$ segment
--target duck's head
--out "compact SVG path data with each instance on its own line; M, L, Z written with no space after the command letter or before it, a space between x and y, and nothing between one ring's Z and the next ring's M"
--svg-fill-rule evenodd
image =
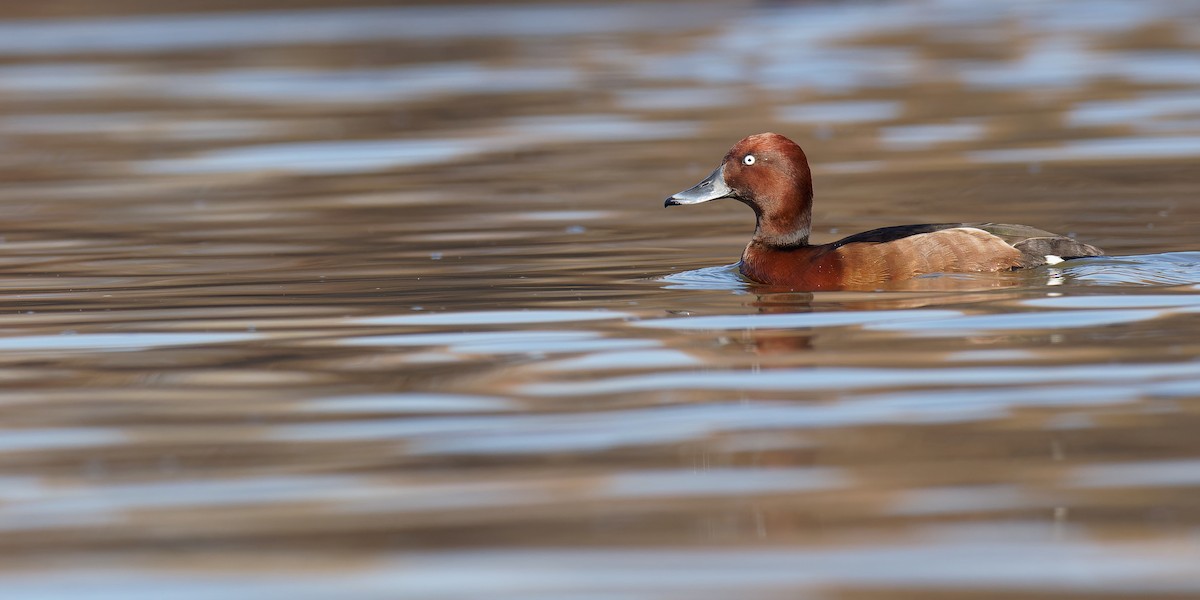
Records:
M755 212L758 222L755 239L769 244L784 246L807 242L810 224L812 193L812 180L807 158L799 145L782 135L774 133L761 133L744 138L731 148L719 166L703 181L666 199L664 206L696 204L724 198L733 198L750 206Z

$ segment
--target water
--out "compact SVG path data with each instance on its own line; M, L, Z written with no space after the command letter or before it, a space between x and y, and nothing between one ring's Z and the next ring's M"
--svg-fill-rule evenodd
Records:
M69 1L0 7L0 299L0 583L7 598L380 598L1179 597L1200 595L1197 504L1200 368L1200 6L1192 2L866 2L357 6L317 1L196 4L126 1L97 5ZM804 145L816 174L815 239L821 243L884 224L959 221L1017 222L1075 235L1111 254L1018 273L928 276L875 291L805 293L753 285L732 267L750 233L752 214L735 202L663 211L661 199L706 175L736 139L773 129Z

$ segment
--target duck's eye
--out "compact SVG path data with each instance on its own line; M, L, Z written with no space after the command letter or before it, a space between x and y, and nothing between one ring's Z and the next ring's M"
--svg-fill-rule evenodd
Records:
M747 154L742 160L743 164L748 165L753 165L756 160L755 156L751 154Z

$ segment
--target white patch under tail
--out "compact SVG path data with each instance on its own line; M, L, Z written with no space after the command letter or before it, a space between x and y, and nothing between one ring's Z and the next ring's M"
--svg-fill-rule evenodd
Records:
M1064 262L1064 260L1062 257L1054 255L1045 255L1044 259L1048 265L1055 265Z

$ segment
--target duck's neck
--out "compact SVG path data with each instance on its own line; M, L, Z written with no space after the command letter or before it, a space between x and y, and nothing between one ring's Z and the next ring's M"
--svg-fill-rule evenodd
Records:
M781 201L768 203L767 207L761 208L756 207L756 229L751 243L773 248L783 249L807 246L811 228L811 211L812 193L810 188Z

